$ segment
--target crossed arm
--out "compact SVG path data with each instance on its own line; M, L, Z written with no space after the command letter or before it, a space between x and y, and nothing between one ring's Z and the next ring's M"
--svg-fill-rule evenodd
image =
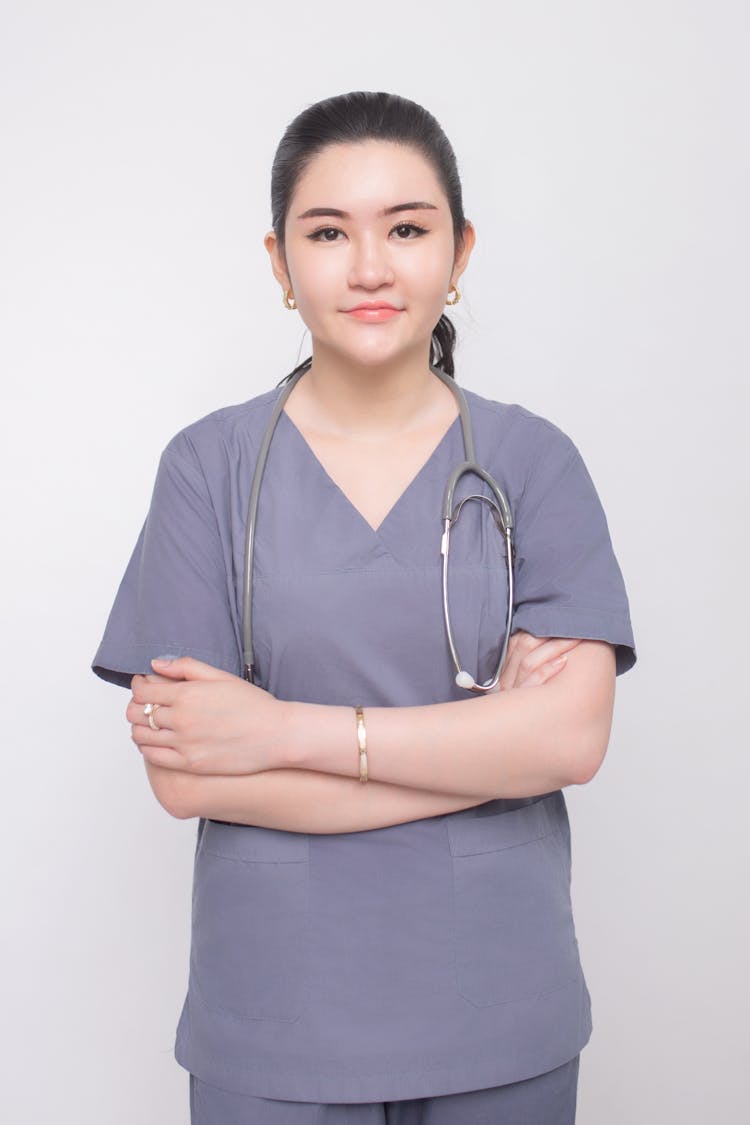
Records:
M282 701L234 676L186 657L155 667L156 675L134 676L127 714L157 799L173 816L208 818L301 832L361 831L450 812L498 797L532 796L591 780L601 763L608 743L614 703L615 663L613 646L605 642L538 638L519 632L512 638L499 692L455 702L413 707L366 708L369 783L360 784L353 708ZM143 712L145 702L158 702L159 731L151 731ZM564 652L563 664L552 662Z

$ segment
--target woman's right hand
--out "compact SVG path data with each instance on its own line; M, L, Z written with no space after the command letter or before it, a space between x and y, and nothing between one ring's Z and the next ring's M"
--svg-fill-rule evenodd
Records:
M499 689L504 690L541 685L549 680L565 667L567 652L580 643L580 639L572 638L539 638L520 629L511 636L502 673L499 682Z

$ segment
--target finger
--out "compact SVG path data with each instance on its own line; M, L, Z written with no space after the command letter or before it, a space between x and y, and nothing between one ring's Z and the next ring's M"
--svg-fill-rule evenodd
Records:
M176 733L165 729L154 731L147 725L131 724L131 738L141 750L145 746L167 746L174 751L182 753L182 748Z
M511 688L515 681L516 668L520 658L518 654L518 646L520 634L516 633L510 637L502 670L499 682L499 686L500 690L507 690Z
M159 729L175 730L175 719L176 709L168 706L159 704L151 715ZM133 725L141 725L153 730L144 711L144 705L138 703L131 699L127 706L125 714L127 721Z
M516 680L516 686L520 686L530 675L550 660L555 660L559 656L570 651L579 641L575 639L565 638L548 638L542 643L524 653L518 665Z
M163 679L151 681L147 676L135 675L132 680L131 689L133 700L142 706L149 702L167 706L174 704L178 698L184 685Z
M545 645L552 647L558 652L569 651L573 648L582 643L582 638L559 637L551 637L545 639Z
M563 669L567 663L567 653L552 660L547 662L527 676L521 679L517 687L521 688L539 686L549 681Z
M516 686L519 674L520 665L525 656L536 648L544 643L545 638L538 638L520 629L510 639L502 674L500 678L500 686L502 690L509 690Z
M183 761L179 754L171 748L162 746L145 746L140 749L144 760L154 765L169 769L184 770L185 766Z
M518 666L522 655L517 652L509 652L506 657L499 681L499 686L501 690L511 690L515 685L518 673Z
M150 662L156 672L171 679L212 680L221 680L235 677L221 669L190 657L181 657L174 659L154 659Z

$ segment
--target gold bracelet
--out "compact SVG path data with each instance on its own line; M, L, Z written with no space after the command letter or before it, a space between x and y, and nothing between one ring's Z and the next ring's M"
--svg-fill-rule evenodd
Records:
M366 783L368 781L367 750L366 732L363 709L359 705L355 708L357 727L357 733L359 753L359 762L360 772L359 776L360 782Z

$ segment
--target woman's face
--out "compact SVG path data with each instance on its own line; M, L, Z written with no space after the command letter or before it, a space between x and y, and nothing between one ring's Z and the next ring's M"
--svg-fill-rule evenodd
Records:
M388 142L371 140L360 143L331 145L316 156L300 178L289 206L285 228L285 250L282 255L273 231L265 237L274 273L284 288L291 290L302 318L312 335L316 360L326 353L353 364L378 365L419 357L428 363L431 332L443 312L450 285L456 282L466 264L474 241L473 227L467 223L463 247L455 254L453 225L448 201L430 164L416 149Z

